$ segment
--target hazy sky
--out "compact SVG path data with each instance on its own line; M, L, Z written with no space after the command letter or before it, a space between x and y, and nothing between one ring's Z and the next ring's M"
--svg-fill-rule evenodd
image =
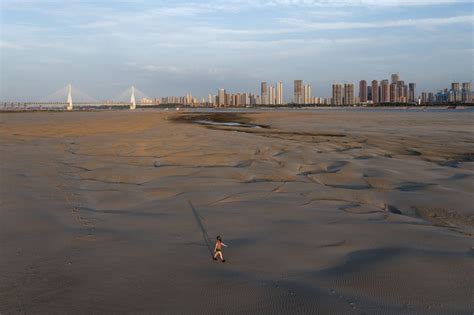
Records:
M473 79L474 67L474 14L473 1L451 0L188 0L116 0L0 0L1 22L0 44L1 54L1 100L31 100L40 99L70 83L97 99L110 99L133 84L150 96L180 95L190 93L202 97L222 87L231 92L242 91L259 92L259 81L283 81L285 88L285 99L289 100L294 79L302 79L311 85L314 96L330 96L331 83L389 78L391 73L399 72L403 81L417 83L418 90L436 90L449 85L453 81L469 81Z

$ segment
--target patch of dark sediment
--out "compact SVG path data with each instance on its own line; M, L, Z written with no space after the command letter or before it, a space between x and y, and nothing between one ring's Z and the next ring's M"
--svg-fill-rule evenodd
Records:
M269 128L269 125L263 125L253 124L251 119L237 113L186 113L175 115L169 119L176 122L190 123L194 123L203 125L210 128L224 126L236 127L251 128Z
M324 184L329 187L341 189L356 190L367 190L373 188L370 184L326 184L328 183Z
M314 165L300 165L299 170L300 168L300 173L297 174L299 175L307 176L310 175L327 174L331 174L339 172L342 168L348 164L348 162L344 161L335 161L337 162L329 163L318 163L316 169L312 169Z
M244 115L236 113L191 113L177 114L170 119L176 122L189 123L194 123L202 125L207 128L226 131L234 131L254 134L259 135L264 137L277 138L284 140L299 140L305 142L326 142L333 138L339 139L347 137L347 135L339 133L321 133L290 131L285 131L271 128L270 125L256 124L249 118Z
M401 214L399 215L404 214L395 206L386 204L384 208L384 210L385 210L393 214Z
M411 148L406 148L405 150L407 151L408 155L417 156L421 156L422 154L421 152L415 149Z
M470 162L474 162L474 153L465 153L458 155L448 159L445 161L439 163L439 165L444 166L452 167L454 168L458 168L461 163Z
M435 186L438 184L431 184L415 182L406 182L401 184L396 188L399 190L403 192L409 192L418 191L422 190L431 186Z
M79 207L78 210L81 211L98 214L110 214L117 215L136 216L138 217L147 216L151 217L155 216L159 216L170 215L168 214L157 212L144 211L134 210L118 210L114 209L104 210L95 209L83 207Z
M423 219L431 223L436 226L449 227L460 228L465 229L471 232L466 231L466 234L473 235L474 231L474 214L468 215L462 214L455 210L450 210L445 208L427 207L423 207L417 206L413 208L416 214Z

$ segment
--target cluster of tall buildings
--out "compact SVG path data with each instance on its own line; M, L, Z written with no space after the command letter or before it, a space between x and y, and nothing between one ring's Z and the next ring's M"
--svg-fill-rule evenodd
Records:
M354 84L351 83L347 83L343 85L341 84L333 84L332 89L332 95L331 104L334 105L351 105L356 103L356 101L354 89Z
M302 80L295 80L294 83L294 92L293 103L296 104L317 104L321 103L321 99L316 97L312 97L311 92L311 85L308 84L304 85Z
M335 82L332 86L332 97L324 98L311 96L311 85L304 84L303 80L294 80L293 95L292 103L300 105L318 104L323 105L348 106L356 104L403 104L468 103L473 103L472 87L470 82L458 83L452 83L450 89L447 88L437 93L421 93L421 97L416 95L416 83L405 84L398 73L391 75L391 80L386 79L379 81L373 79L370 83L363 79L359 83L359 92L356 96L354 83L348 83L340 84ZM260 94L243 92L235 93L229 93L224 89L219 89L217 95L209 94L207 99L200 100L189 94L181 97L164 97L160 99L143 99L141 104L178 104L194 106L235 107L277 105L286 105L283 95L283 82L278 82L273 85L268 85L266 81L260 83Z
M260 98L257 94L243 92L235 93L227 93L225 89L219 89L217 95L208 94L208 100L206 104L211 106L218 107L227 107L231 106L235 107L239 107L251 105L255 105L260 103Z
M225 89L219 89L218 94L216 95L209 94L207 104L217 107L223 107L234 106L238 107L252 105L284 105L283 92L283 86L282 82L278 82L274 85L267 86L267 82L261 82L260 89L260 95L255 94L251 93L242 92L236 93L231 94L227 93Z
M144 105L151 105L170 104L193 105L197 105L201 104L201 102L190 94L185 95L187 96L171 96L159 98L145 98L147 97L141 98L138 102L139 104Z
M399 74L392 74L391 81L386 79L379 82L376 80L372 80L369 85L366 80L361 80L359 83L359 96L355 97L354 84L350 83L345 83L344 85L335 83L332 87L332 105L350 105L362 103L363 104L374 104L397 103L416 103L415 94L416 83L409 83L407 86L404 81L400 79Z
M264 105L282 105L284 101L283 98L283 86L282 82L278 82L274 85L276 86L271 85L267 87L267 82L261 82L261 89L260 100L259 104Z
M450 84L452 89L446 88L436 93L428 92L422 92L419 102L421 104L451 103L472 103L474 99L472 93L472 86L471 82L465 82L461 84L457 82L454 82Z
M472 103L472 99L471 82L462 83L462 89L460 83L452 83L451 89L445 89L437 93L429 93L423 92L420 97L416 97L416 83L405 84L400 78L399 74L392 74L390 82L388 79L379 81L373 79L369 84L365 79L359 82L359 97L354 97L354 86L352 83L340 84L335 83L332 87L332 105L374 104L406 103L415 104L454 103Z

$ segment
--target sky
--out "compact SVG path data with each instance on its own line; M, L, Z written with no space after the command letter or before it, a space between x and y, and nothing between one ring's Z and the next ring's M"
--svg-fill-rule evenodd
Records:
M311 85L313 96L330 97L332 83L355 83L357 87L359 80L388 79L392 73L399 73L403 81L417 83L417 95L424 91L434 91L449 86L451 82L467 82L474 79L474 1L461 0L178 0L0 0L0 63L1 67L0 88L0 101L29 101L40 100L69 84L96 99L112 99L133 85L149 97L192 94L201 98L224 87L228 92L259 92L260 82L283 82L285 100L291 100L294 79L300 79Z

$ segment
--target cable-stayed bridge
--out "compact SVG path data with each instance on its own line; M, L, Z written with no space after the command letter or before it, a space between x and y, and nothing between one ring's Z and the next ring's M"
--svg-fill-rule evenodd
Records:
M26 109L37 108L48 108L72 110L75 108L100 107L128 107L132 110L136 109L137 105L140 105L140 100L145 99L150 100L147 95L135 87L132 86L123 91L109 100L105 101L101 101L94 98L79 89L69 84L60 89L44 97L38 101L18 103L4 103L4 107L9 106L18 108L22 107ZM148 106L159 105L149 101L145 104Z

